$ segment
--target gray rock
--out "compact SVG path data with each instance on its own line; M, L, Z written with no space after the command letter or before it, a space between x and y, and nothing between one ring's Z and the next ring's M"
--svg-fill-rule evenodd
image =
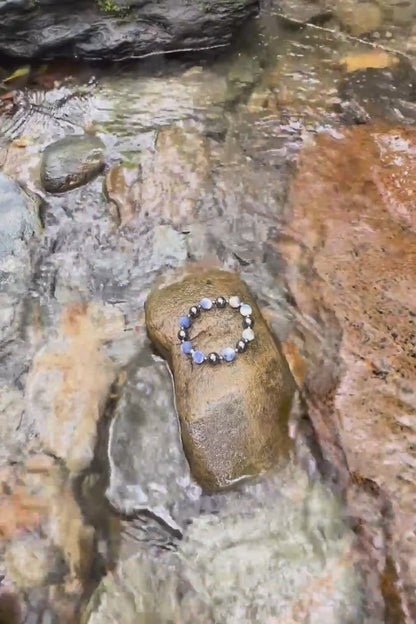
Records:
M35 233L39 231L41 227L35 203L31 201L14 181L4 174L0 172L0 259L16 251L16 245L19 246L19 241L27 240Z
M88 59L116 59L181 50L208 48L227 45L230 41L234 29L257 10L259 0L174 0L144 2L140 0L95 0L70 2L59 0L46 1L38 0L4 0L0 4L0 52L16 57L25 58L78 57Z
M293 23L305 24L307 23L318 24L323 23L331 17L332 11L332 7L328 6L327 2L317 1L319 2L312 2L309 0L278 0L278 2L271 0L271 5L278 11L279 15Z
M41 169L41 179L45 190L51 193L59 193L74 189L88 182L104 168L104 144L97 138L91 135L69 136L48 146L44 151Z
M319 483L311 483L299 467L289 463L286 469L259 482L219 497L217 509L194 518L173 550L159 549L145 550L138 544L135 553L121 559L116 569L107 575L98 587L81 619L83 624L117 624L181 622L185 624L223 622L229 624L253 624L257 622L283 624L348 624L355 622L370 624L364 613L366 582L353 562L354 536L343 520L341 503Z
M412 65L409 61L403 59L395 66L382 69L370 68L359 70L347 74L340 86L339 91L342 100L341 104L347 123L367 122L373 120L382 120L391 123L408 124L413 125L416 120L416 105L414 96L416 89L416 72Z
M111 424L108 449L110 469L109 484L106 495L115 508L124 514L130 515L142 512L149 512L176 533L182 529L184 514L192 513L187 502L198 496L199 489L191 480L189 469L183 453L178 423L174 408L169 375L163 362L152 357L142 335L142 347L126 369L127 378L118 403L114 418Z

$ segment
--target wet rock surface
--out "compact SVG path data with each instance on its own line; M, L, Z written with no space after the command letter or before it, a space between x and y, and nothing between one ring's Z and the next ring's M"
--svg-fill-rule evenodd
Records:
M158 350L166 356L170 364L174 380L176 404L180 420L184 449L194 476L200 484L209 490L220 489L249 476L254 476L270 468L287 455L290 445L288 424L295 387L289 368L276 342L270 333L248 289L238 276L227 272L207 271L199 275L189 276L185 280L153 292L146 301L146 324L150 337ZM179 320L191 306L206 296L212 300L219 296L235 295L253 308L256 336L245 353L239 355L234 362L214 367L204 365L199 367L181 352L178 336ZM193 332L198 348L205 353L220 352L226 346L234 346L242 335L242 318L241 314L228 308L205 313L193 322Z
M323 621L327 624L378 621L365 616L365 583L353 563L354 537L341 519L339 502L316 482L313 486L300 468L290 464L275 476L256 484L241 486L240 491L214 497L215 513L209 513L209 498L205 502L205 512L189 521L184 537L169 550L145 548L143 543L130 547L130 553L122 556L117 569L103 580L93 596L82 620L83 624L132 624L140 619L163 623L175 618L182 622L225 622L232 624L265 621L294 624ZM245 514L239 514L241 504L247 505Z
M353 0L302 0L286 0L280 1L268 0L282 16L298 24L323 24L333 28L339 28L353 36L372 36L375 32L379 35L388 29L398 26L410 28L416 15L415 5L409 0L402 1L398 0L365 1Z
M414 124L416 120L416 105L415 101L416 85L416 71L410 62L402 59L399 63L398 59L392 63L392 67L380 68L371 67L349 72L340 86L340 96L345 103L346 119L357 123L372 120L382 120L402 124ZM395 107L390 106L393 94L395 99Z
M308 371L305 384L324 413L329 400L337 419L340 441L352 473L377 485L393 510L388 517L389 548L394 570L387 575L394 587L394 576L400 573L400 581L396 588L400 599L402 620L411 622L415 615L413 566L416 544L410 529L415 514L413 485L414 461L414 326L415 224L413 210L415 197L414 176L416 141L415 130L397 127L373 126L344 130L337 139L323 133L301 158L300 168L291 190L291 206L281 247L287 266L286 271L287 281L298 310L304 315L317 319L331 311L340 335L338 369L330 386L326 388Z
M35 88L1 86L0 167L29 195L40 196L43 231L17 243L1 260L0 327L0 507L0 620L68 624L81 619L137 622L137 612L146 609L142 619L195 621L340 622L374 624L411 624L413 591L412 380L398 365L411 360L403 341L406 297L411 304L410 256L413 215L414 140L410 130L368 124L377 118L411 123L412 90L403 85L412 72L401 74L405 53L414 51L411 24L398 25L409 6L391 1L377 4L382 14L381 28L352 39L350 26L341 24L332 5L330 19L315 2L303 17L316 22L313 27L285 22L264 1L262 15L244 32L240 43L215 59L151 57L138 63L68 70L70 75L61 85L50 65L30 68L30 74L43 76ZM285 354L308 407L304 418L289 425L298 464L278 463L265 475L215 495L203 491L192 476L183 450L169 371L146 337L143 306L151 290L180 281L193 263L198 279L209 266L240 274ZM38 166L45 147L74 133L99 135L105 144L108 171L67 193L43 193ZM381 106L370 109L365 101L370 90L343 92L342 85L366 69L378 70L369 84L380 95ZM382 301L369 296L362 282L388 293ZM207 316L207 328L196 341L220 336ZM217 316L230 332L235 317ZM344 130L344 124L367 123L369 128ZM2 81L15 69L0 68ZM307 218L298 221L297 204ZM385 89L384 69L392 74ZM304 2L291 6L300 13Z
M57 57L114 60L149 54L159 54L180 49L195 49L227 45L230 41L233 31L247 18L256 13L259 3L255 0L218 0L209 3L181 0L157 2L144 2L113 0L90 0L73 4L66 2L33 3L29 0L17 3L13 0L5 0L0 6L0 50L3 54L23 58L46 58Z
M109 481L106 493L107 499L117 510L128 516L151 514L158 519L165 532L167 541L173 537L180 537L185 527L186 519L195 513L199 506L200 489L191 478L188 465L184 456L168 372L163 361L151 355L144 328L138 337L135 355L125 369L125 381L119 395L113 419L110 426L108 446L109 470Z
M15 621L37 621L41 618L67 623L72 623L81 600L84 584L90 573L94 549L94 529L83 521L79 508L73 497L70 485L66 482L65 473L49 456L32 454L26 463L2 469L0 475L0 547L2 559L2 592L14 598L14 606L1 601L0 613L4 610L8 615L20 610L24 619ZM13 618L2 621L14 622Z
M19 250L24 245L24 241L29 240L35 233L39 234L41 230L41 224L38 215L38 206L36 202L22 191L13 179L0 172L0 259L10 254L19 255Z
M123 325L121 319L111 311L113 322L106 325L105 312L97 311L82 304L72 305L64 312L59 335L37 353L27 379L26 391L27 403L26 416L31 421L44 447L56 456L65 460L65 464L71 472L77 473L89 466L93 458L98 422L102 416L115 374L111 363L102 352L102 342L108 338L109 324L115 332L122 330Z
M83 136L69 136L45 148L41 166L41 179L44 189L51 193L60 193L74 189L88 182L102 170L105 164L104 155L105 145L97 138L90 135Z
M175 226L185 226L190 219L198 219L203 211L208 212L210 207L207 202L211 185L211 173L213 164L210 158L209 144L204 136L194 128L175 126L160 129L153 154L151 152L141 165L141 187L140 200L141 212L144 218L152 219L157 218L163 222L168 221Z

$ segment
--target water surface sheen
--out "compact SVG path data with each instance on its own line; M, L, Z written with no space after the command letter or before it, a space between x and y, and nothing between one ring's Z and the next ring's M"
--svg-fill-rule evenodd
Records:
M302 26L284 4L285 20L269 8L245 30L229 52L201 58L157 58L103 68L83 68L88 77L68 77L50 90L25 87L14 94L14 107L0 116L0 162L3 172L16 180L39 207L44 230L26 244L20 240L12 256L0 256L2 389L1 422L9 436L0 453L1 464L25 466L30 456L46 452L62 465L64 483L72 483L83 521L96 533L86 579L71 553L64 563L90 597L81 608L83 624L149 622L253 624L372 624L410 622L411 600L405 609L409 579L397 590L395 554L401 549L386 528L390 498L400 500L401 493L378 481L375 472L350 474L342 444L336 406L321 397L333 397L346 365L340 353L344 333L339 313L313 298L326 274L321 265L311 270L301 251L314 253L325 222L299 242L302 223L291 239L291 185L299 165L299 154L321 134L340 141L346 127L365 124L412 126L416 117L412 40L406 25L389 23L365 39L345 35L328 16L322 26ZM224 494L208 495L193 481L182 451L169 373L163 360L154 354L145 333L143 306L155 279L163 280L191 262L239 271L256 297L267 321L281 341L299 386L304 387L312 421L298 437L298 455L272 472ZM86 132L96 134L105 144L106 170L85 186L52 196L42 189L39 174L41 151L54 140ZM56 600L29 583L19 594L29 615L46 603L57 618ZM79 593L60 579L60 590L66 601L78 601ZM19 587L20 571L5 574L11 588ZM20 418L18 434L10 429L9 414ZM52 541L70 554L72 546L63 545L55 535ZM335 271L327 280L333 286L341 276ZM369 438L369 453L378 442ZM364 186L356 192L365 198Z

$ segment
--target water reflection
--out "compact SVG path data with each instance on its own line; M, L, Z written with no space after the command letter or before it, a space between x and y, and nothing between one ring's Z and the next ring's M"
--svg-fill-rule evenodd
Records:
M94 80L70 80L52 89L23 90L16 94L15 109L0 119L2 170L43 203L44 233L1 262L2 404L1 419L5 420L3 492L3 537L5 599L0 592L0 611L20 600L28 622L44 611L49 621L70 622L80 603L84 623L135 622L139 611L146 622L253 622L398 623L398 610L383 606L400 603L389 547L389 530L380 529L387 517L377 506L383 495L360 490L359 478L348 491L349 475L334 414L309 406L315 430L300 442L304 463L293 461L276 472L227 494L206 496L192 480L181 448L172 396L171 381L162 361L153 355L143 327L142 306L155 280L190 261L239 271L255 293L270 325L281 339L292 338L297 356L305 362L307 391L331 395L340 378L342 329L330 307L309 304L306 285L291 271L303 256L290 237L289 192L300 151L322 132L336 140L343 138L343 126L375 122L414 123L414 70L403 54L403 37L391 38L383 60L366 43L324 28L298 27L269 12L249 27L229 54L200 60L158 59L99 70ZM107 172L86 186L61 195L45 195L38 178L42 148L65 135L96 132L107 146ZM52 543L59 573L51 579L39 556L33 582L23 572L30 563L13 544L20 541L22 526L47 552ZM93 463L71 474L66 448L74 438L74 426L87 401L94 401L83 422L92 438L82 435ZM117 178L117 201L131 204L129 221L113 218L108 169L119 163L131 173ZM50 464L27 468L32 456L44 457L45 449ZM34 392L25 396L28 369L34 377ZM19 419L18 434L10 430L10 413ZM51 423L34 416L42 398L42 419L51 414ZM58 422L57 441L44 443ZM332 475L335 488L319 475ZM64 378L65 406L59 389ZM312 272L306 281L313 285L317 275ZM312 249L315 239L301 242ZM86 398L78 388L91 388Z

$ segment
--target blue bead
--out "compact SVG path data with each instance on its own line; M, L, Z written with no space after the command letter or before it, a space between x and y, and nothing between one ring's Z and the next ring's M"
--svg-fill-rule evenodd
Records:
M201 307L205 310L209 310L211 309L213 305L212 301L208 298L203 298L200 303Z
M181 344L181 349L182 353L186 354L190 354L192 349L193 349L193 346L191 341L186 341Z
M190 328L191 324L191 319L187 316L181 316L180 319L179 323L182 328L186 329Z
M233 348L229 347L228 347L224 349L223 348L222 354L223 358L228 362L230 362L234 360L236 356L235 350Z
M194 352L192 356L193 360L196 364L202 364L204 361L205 357L203 352L197 350L197 351Z

